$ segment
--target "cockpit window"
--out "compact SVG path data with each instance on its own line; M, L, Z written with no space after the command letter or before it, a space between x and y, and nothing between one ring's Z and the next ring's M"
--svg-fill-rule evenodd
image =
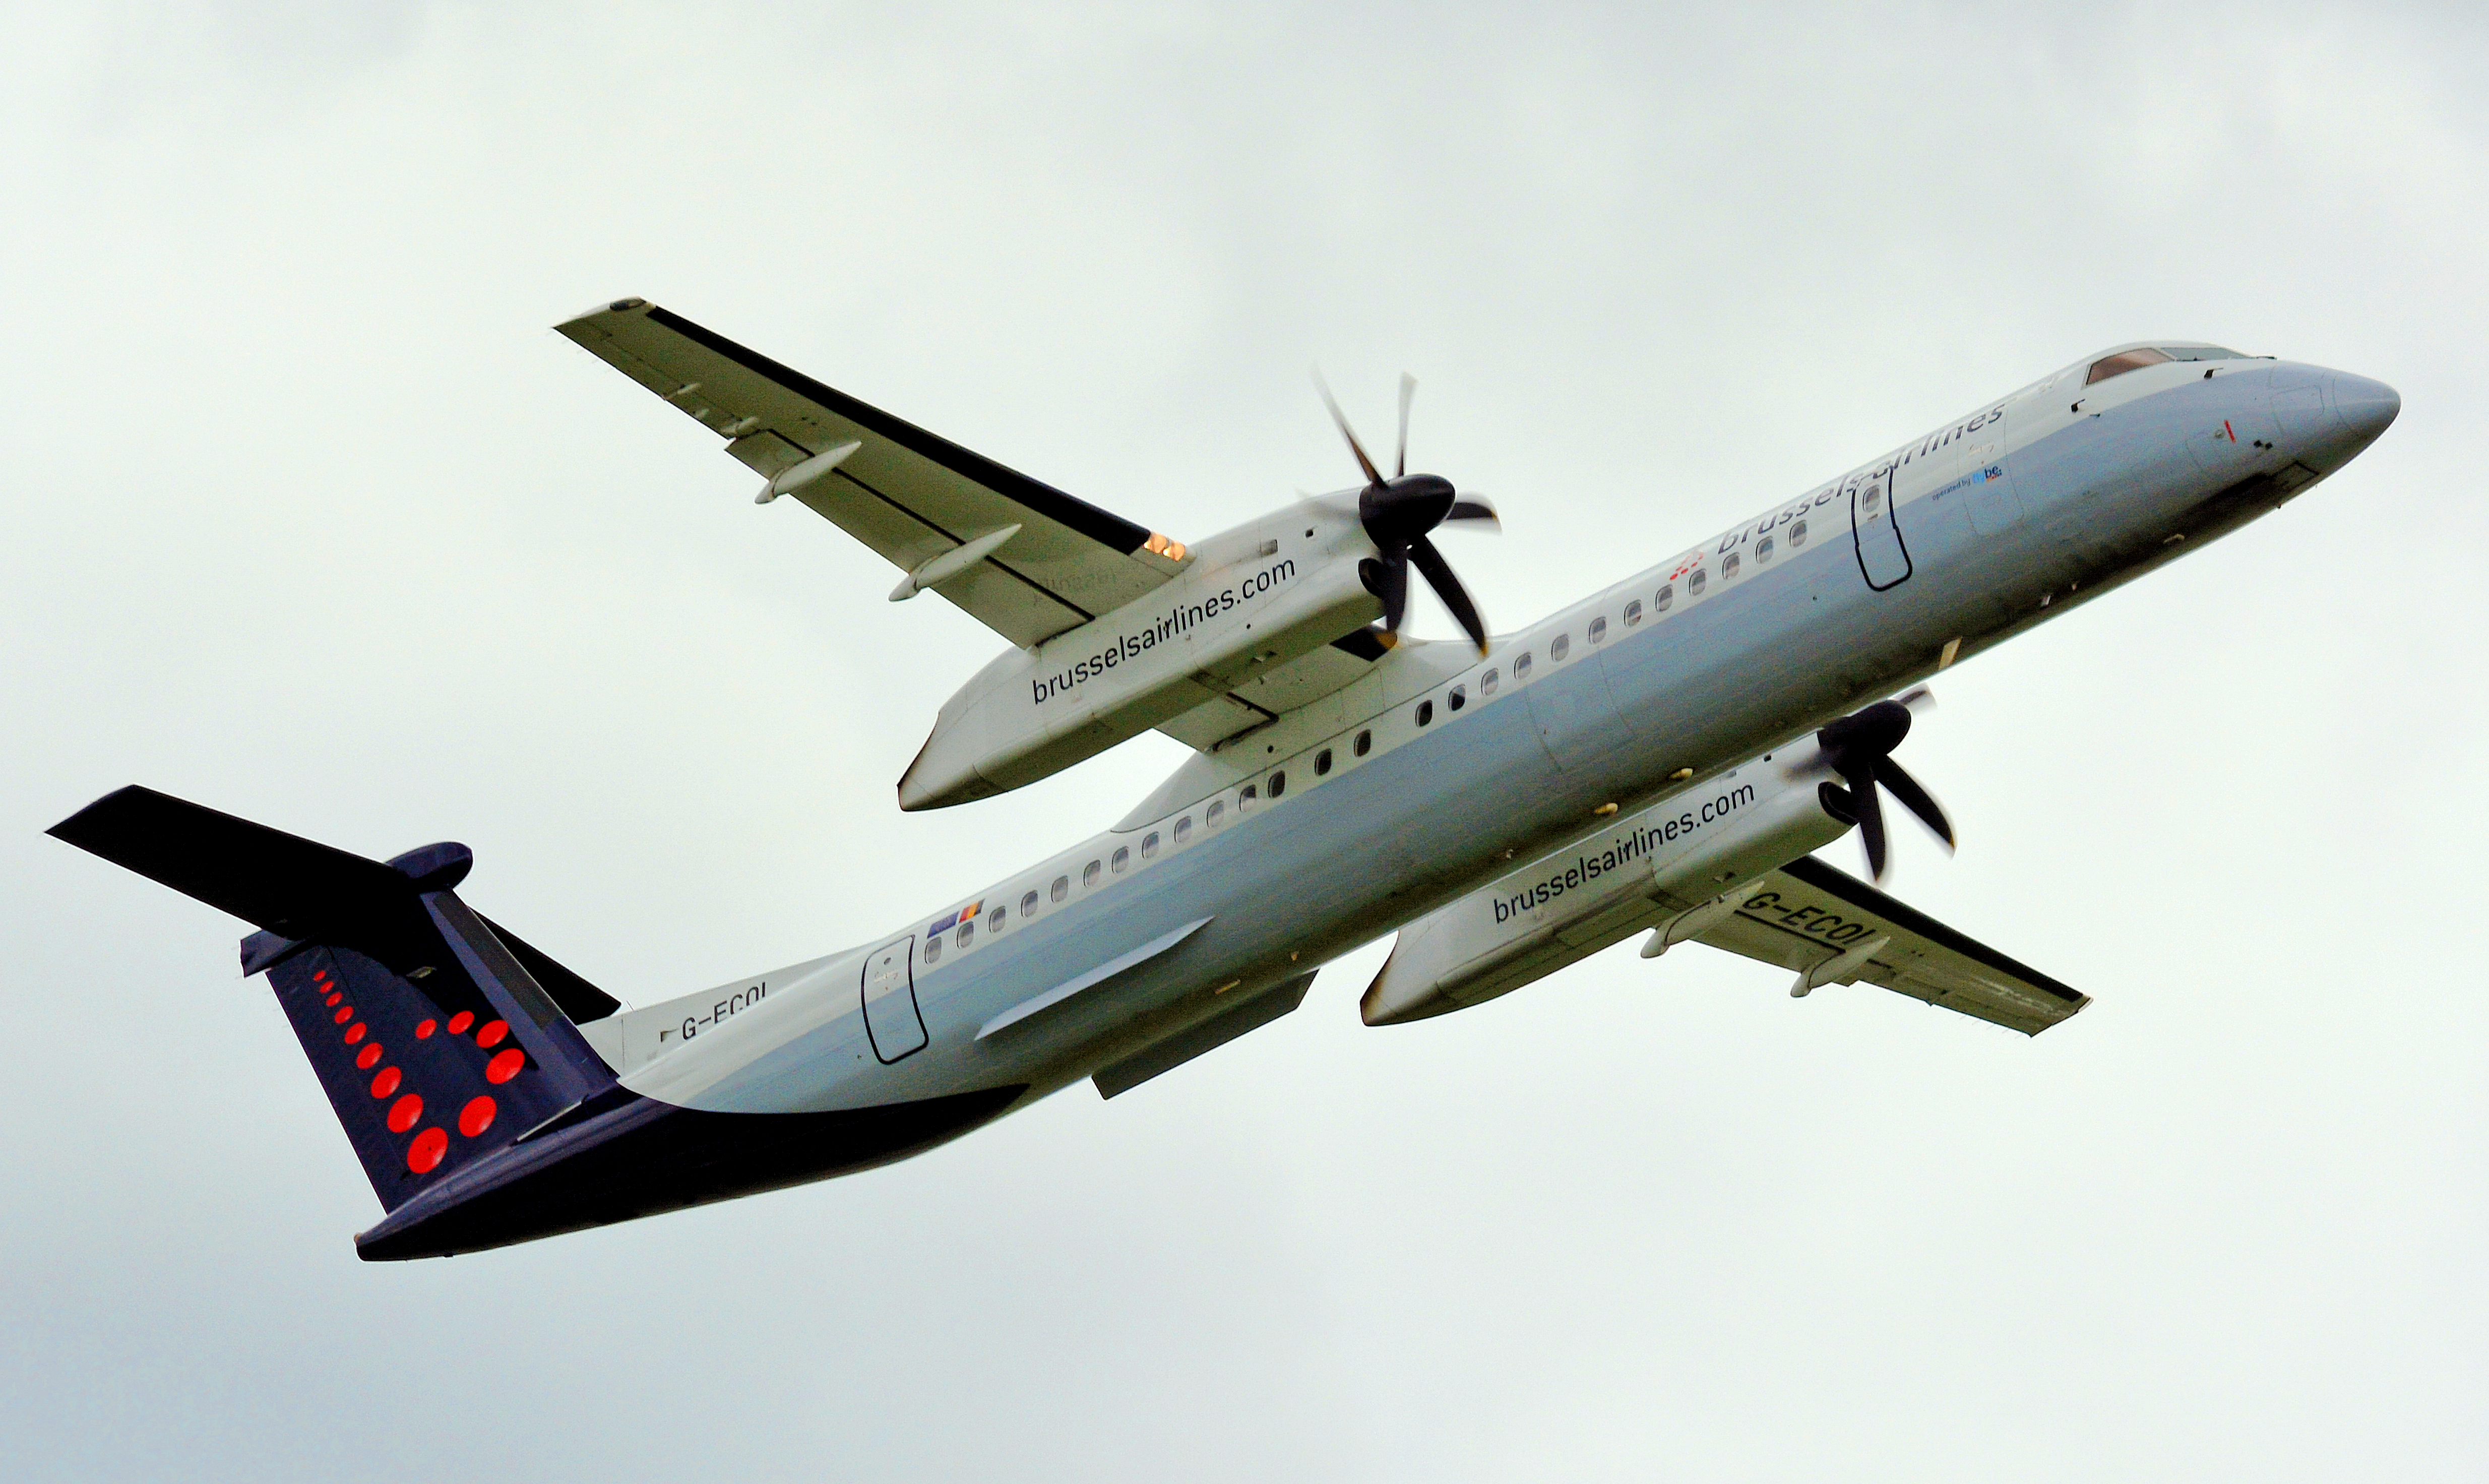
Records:
M2173 361L2209 361L2251 358L2239 352L2217 346L2166 346L2160 348L2160 355Z
M2093 385L2135 369L2171 360L2172 357L2156 349L2138 348L2103 358L2092 365L2085 380L2085 385Z

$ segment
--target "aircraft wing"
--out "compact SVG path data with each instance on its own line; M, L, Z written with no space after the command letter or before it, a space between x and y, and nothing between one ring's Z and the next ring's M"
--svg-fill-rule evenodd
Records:
M627 298L560 324L559 332L642 384L727 441L726 450L772 483L761 492L791 495L907 572L1013 526L1020 528L997 549L971 556L963 571L930 577L926 585L1017 645L1030 646L1141 596L1183 570L1183 546L880 411L645 300Z
M1810 855L1757 879L1744 891L1735 913L1695 936L1695 941L1817 978L1816 984L1866 981L1923 1001L2032 1035L2072 1016L2089 1003L2088 996L1943 925ZM1867 949L1863 962L1835 962Z

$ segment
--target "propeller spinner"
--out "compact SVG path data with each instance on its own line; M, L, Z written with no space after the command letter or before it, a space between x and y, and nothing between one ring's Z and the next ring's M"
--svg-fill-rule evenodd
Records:
M1890 793L1951 850L1956 843L1953 827L1939 804L1891 756L1909 731L1913 713L1902 701L1885 699L1831 723L1816 733L1826 761L1847 785L1845 789L1826 783L1827 799L1857 822L1872 877L1879 883L1886 877L1889 846L1877 788Z
M1407 474L1408 427L1416 381L1404 373L1399 388L1399 442L1393 475L1387 480L1360 443L1327 385L1317 373L1316 382L1326 405L1368 482L1359 495L1359 517L1378 555L1359 563L1359 579L1383 602L1385 630L1396 634L1405 614L1409 568L1413 562L1483 655L1486 649L1486 628L1473 598L1428 537L1435 528L1449 522L1483 522L1490 531L1501 528L1493 505L1479 497L1460 495L1450 481L1435 474Z

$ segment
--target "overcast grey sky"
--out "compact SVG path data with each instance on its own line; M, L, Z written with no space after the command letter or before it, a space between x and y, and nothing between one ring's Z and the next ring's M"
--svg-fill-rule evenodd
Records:
M294 2L0 7L0 276L8 303L0 594L0 911L10 1072L0 1082L0 1473L14 1479L938 1479L2474 1480L2489 1462L2489 1100L2482 1076L2479 465L2489 37L2475 9L2212 5L1780 10L1628 6L345 6ZM1038 477L1187 540L1351 475L1304 375L1317 360L1369 428L1388 426L1392 377L1416 373L1418 462L1498 498L1508 534L1451 552L1498 626L1516 625L2105 343L2196 337L2380 376L2404 394L2402 421L2342 475L2271 520L1946 676L1907 753L1964 826L1957 859L1901 836L1898 894L2096 995L2085 1015L2032 1042L1862 986L1791 1002L1776 971L1702 952L1609 956L1463 1015L1367 1031L1353 1009L1383 944L1327 969L1302 1013L1109 1105L1082 1087L922 1159L858 1178L458 1261L366 1267L350 1244L377 1208L263 985L235 980L236 923L39 835L89 798L134 780L374 856L450 837L476 848L469 899L638 1004L860 941L1118 816L1180 754L1154 736L1008 798L902 817L891 785L992 636L940 602L890 606L881 563L790 500L762 510L712 442L546 327L618 295L644 295Z

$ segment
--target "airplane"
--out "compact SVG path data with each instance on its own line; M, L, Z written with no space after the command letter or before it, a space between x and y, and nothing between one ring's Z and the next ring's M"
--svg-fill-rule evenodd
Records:
M1690 940L1789 972L1791 996L1861 982L2032 1036L2081 1011L2088 996L1887 896L1884 794L1949 843L1951 819L1896 758L1936 673L2274 510L2363 451L2400 412L2394 390L2363 377L2184 340L2119 345L2046 375L1521 629L1493 635L1433 536L1497 528L1494 505L1407 463L1411 383L1402 380L1398 454L1387 476L1331 403L1361 481L1189 544L1129 522L823 385L636 297L568 320L558 331L697 421L761 480L757 501L798 500L894 562L897 602L933 591L1010 642L947 701L897 787L901 810L954 807L1029 785L1151 729L1194 752L1109 828L845 950L630 1011L465 901L472 852L447 842L377 862L135 785L105 795L48 833L246 921L243 973L266 975L384 1209L356 1248L375 1262L472 1252L863 1170L924 1152L1085 1078L1111 1099L1299 1009L1322 965L1392 932L1390 955L1359 1002L1365 1024L1398 1025L1484 1004L1638 933L1649 957ZM1412 567L1459 623L1460 641L1402 637ZM1871 880L1816 856L1854 829Z

